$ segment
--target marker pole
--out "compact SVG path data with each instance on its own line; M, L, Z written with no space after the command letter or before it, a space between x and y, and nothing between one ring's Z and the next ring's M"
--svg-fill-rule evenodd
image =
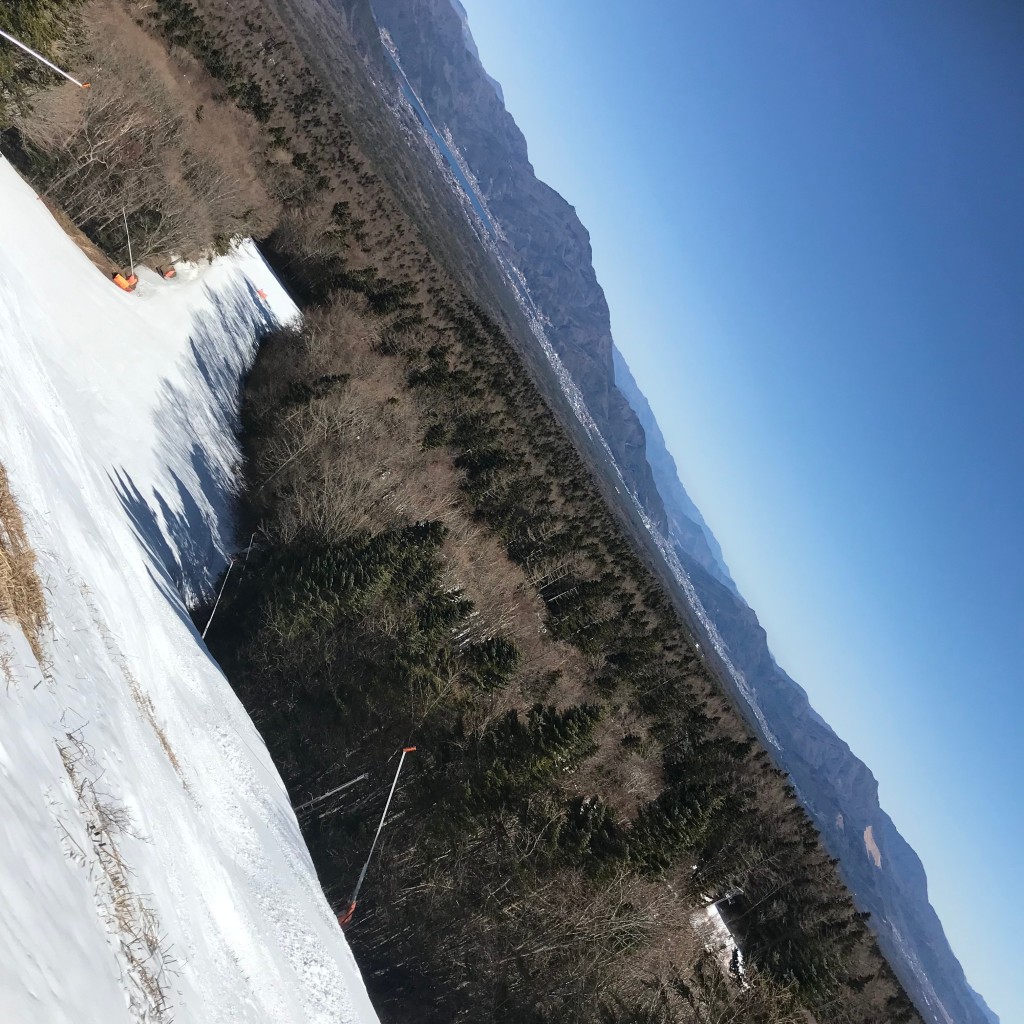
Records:
M84 83L75 78L63 70L39 53L8 33L0 29L0 36L30 55L66 79L83 89L90 88L90 83Z
M406 755L415 751L417 747L404 747L402 751L400 760L377 831L371 845L370 851L361 871L347 911L344 915L339 915L339 924L344 928L351 920L355 911L360 890L364 880L376 846L384 826Z
M232 558L227 568L223 582L216 599L215 603L208 621L201 635L204 640L211 625L216 611L218 607L232 569L236 560Z
M125 207L123 205L122 211L126 232L126 236L129 254L130 268L130 274L134 277L134 266L131 243Z

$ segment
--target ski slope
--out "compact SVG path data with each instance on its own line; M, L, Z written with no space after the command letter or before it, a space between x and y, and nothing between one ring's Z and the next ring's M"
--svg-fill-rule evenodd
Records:
M370 1024L377 1021L351 953L319 886L283 786L256 731L192 626L179 593L206 593L236 545L229 513L238 454L233 435L239 378L253 357L255 338L269 323L294 316L294 307L252 245L166 282L143 269L137 293L122 294L87 261L20 177L0 157L0 454L36 553L50 613L40 665L16 624L0 621L0 1021L9 1024L118 1024L122 1022Z

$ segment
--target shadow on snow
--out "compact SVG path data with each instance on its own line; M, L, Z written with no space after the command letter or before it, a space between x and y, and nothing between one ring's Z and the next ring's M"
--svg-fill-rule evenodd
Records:
M195 629L186 611L211 599L220 574L240 544L236 533L241 451L237 442L241 389L262 337L278 324L247 277L225 289L205 291L212 309L195 314L188 355L178 366L176 380L165 379L155 417L158 461L166 470L147 495L122 466L107 474L150 559L150 575L191 630Z

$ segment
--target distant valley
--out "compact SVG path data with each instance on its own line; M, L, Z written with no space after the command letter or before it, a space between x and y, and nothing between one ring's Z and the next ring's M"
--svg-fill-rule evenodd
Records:
M825 838L860 906L871 913L880 944L926 1019L934 1024L993 1024L997 1019L968 983L928 899L927 880L921 862L880 806L874 775L813 709L804 690L773 660L765 630L737 590L713 533L687 494L678 469L650 407L613 342L607 304L593 268L589 236L569 203L536 177L528 157L527 142L504 106L501 89L483 69L458 0L374 0L374 14L392 42L405 77L438 133L446 133L467 173L464 180L494 223L488 230L502 262L525 288L529 303L543 317L546 337L578 389L625 482L656 533L675 556L710 623L709 649L717 645L730 670L722 672L755 729L768 741Z

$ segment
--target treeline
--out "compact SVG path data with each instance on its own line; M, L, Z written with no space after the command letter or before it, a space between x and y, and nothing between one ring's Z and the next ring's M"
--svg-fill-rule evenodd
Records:
M263 247L306 310L304 326L268 337L244 394L248 514L261 537L219 611L209 642L266 739L297 806L365 772L372 778L302 812L302 824L327 894L343 910L383 802L393 752L411 742L418 746L349 936L384 1020L644 1023L803 1020L806 1007L822 1022L898 1022L916 1019L788 784L706 672L664 594L628 545L577 454L531 382L499 323L465 293L478 271L439 262L433 248L456 230L439 222L428 246L413 214L374 171L374 157L400 165L403 140L385 154L367 153L358 140L368 101L351 54L347 92L318 79L287 29L261 0L161 0L137 12L207 90L205 110L187 105L173 146L183 155L197 126L233 107L254 141L243 168L255 169L273 218ZM750 965L745 983L705 949L690 920L710 900L719 900ZM215 217L190 227L196 246L216 242ZM86 174L87 158L77 150L60 173ZM125 186L141 189L139 165L120 169Z
M420 747L373 878L349 935L379 1005L396 1020L414 1009L426 1020L651 1021L794 1019L800 1004L830 1021L914 1019L790 787L708 679L666 597L630 549L561 428L539 397L499 326L470 301L437 294L427 306L380 280L349 280L343 233L329 226L302 239L294 231L270 238L267 251L308 302L306 326L268 338L246 391L245 418L251 516L264 537L249 571L221 611L209 641L265 735L298 803L368 770L383 786L389 756L410 741ZM383 795L373 790L311 813L303 824L326 889L343 909ZM749 987L730 981L700 947L690 917L709 900L720 900L752 967ZM482 565L466 550L492 545Z
M588 687L585 660L563 653L535 617L542 607L499 550L487 569L501 580L463 579L461 544L474 539L473 515L447 500L436 448L422 452L426 418L411 408L401 355L387 356L408 334L377 326L368 308L347 298L311 317L304 333L285 332L269 340L247 391L246 420L253 509L265 533L240 584L219 611L209 642L256 719L298 803L368 770L377 784L363 795L316 807L303 823L327 893L343 909L380 810L390 754L411 741L418 746L386 842L349 934L377 1004L387 1019L462 1020L683 1020L680 983L693 986L691 965L703 957L688 917L699 903L688 838L697 827L645 800L634 827L606 801L634 803L622 780L584 788L578 784L589 762L604 759L610 776L628 762L644 763L648 731L608 680ZM781 1021L792 997L767 979L754 987L710 986L717 1002ZM351 350L353 333L371 345L371 357ZM666 949L675 949L685 970L675 969ZM701 1006L712 996L686 988ZM436 472L415 470L425 459ZM664 974L651 968L664 957Z

